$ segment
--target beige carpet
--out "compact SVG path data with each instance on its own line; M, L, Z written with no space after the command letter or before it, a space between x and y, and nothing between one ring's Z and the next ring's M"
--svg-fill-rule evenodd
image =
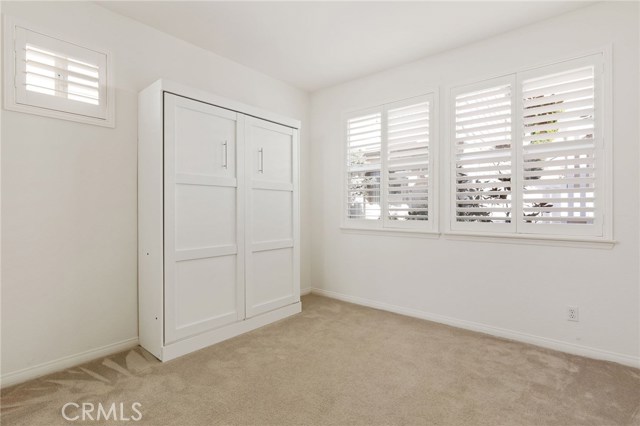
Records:
M139 348L2 390L2 425L117 424L172 425L499 425L640 425L640 370L565 354L316 296L303 297L303 312L299 315L162 365ZM66 402L104 404L125 403L125 416L136 414L127 407L139 401L143 420L136 422L65 422L59 411Z

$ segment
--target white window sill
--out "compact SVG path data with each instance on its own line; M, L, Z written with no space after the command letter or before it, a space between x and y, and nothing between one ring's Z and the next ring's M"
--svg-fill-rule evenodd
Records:
M395 236L401 237L424 238L437 239L441 236L439 232L426 231L415 229L389 228L358 227L354 226L341 226L340 228L343 233L354 234L372 235Z
M444 238L451 240L459 240L513 244L519 244L574 247L587 248L609 249L613 248L617 241L599 238L554 236L526 234L510 235L501 234L481 233L457 232L450 231L443 233Z
M350 234L371 235L418 238L439 239L442 235L445 239L452 240L486 242L509 244L539 245L550 246L607 249L611 249L618 243L614 240L584 237L569 237L526 234L512 235L493 233L448 232L442 233L431 231L425 231L413 229L383 228L348 226L341 226L340 230L344 233Z

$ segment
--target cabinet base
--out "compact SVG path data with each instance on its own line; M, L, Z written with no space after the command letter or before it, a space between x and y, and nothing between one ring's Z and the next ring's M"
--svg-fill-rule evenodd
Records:
M301 301L269 312L215 329L201 334L178 341L162 347L160 360L165 362L228 339L288 317L301 312Z

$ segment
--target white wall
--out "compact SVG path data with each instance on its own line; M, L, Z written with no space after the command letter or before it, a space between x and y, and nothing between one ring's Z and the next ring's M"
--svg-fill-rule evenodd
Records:
M286 84L87 2L65 3L2 2L3 12L78 41L109 49L113 53L116 93L116 129L111 129L2 110L2 376L16 381L65 363L43 364L89 351L120 343L126 345L137 339L137 191L136 187L137 137L137 92L159 78L169 79L291 117L302 120L302 171L308 170L307 94ZM309 287L308 198L303 196L303 246L302 287ZM308 175L302 172L302 194L309 181Z
M312 286L326 294L574 352L638 365L639 345L639 279L637 263L639 258L638 199L638 4L630 3L599 3L565 15L413 63L313 93L311 99L313 229ZM432 239L356 234L340 231L342 185L342 132L340 116L343 111L376 105L384 101L419 95L429 88L500 75L519 69L567 58L613 44L614 120L614 236L618 243L612 250L601 249L462 241L444 238ZM581 322L567 322L566 305L579 305Z

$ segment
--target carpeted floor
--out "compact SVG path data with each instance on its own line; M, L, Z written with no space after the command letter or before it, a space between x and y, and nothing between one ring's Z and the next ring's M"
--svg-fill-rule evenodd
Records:
M316 296L303 297L303 312L299 315L164 364L139 348L2 390L2 425L50 426L64 424L127 424L192 426L201 425L495 425L640 425L640 370L565 354ZM101 404L107 408L113 403L124 403L124 416L136 416L130 406L139 401L143 420L126 422L64 421L60 408L67 402ZM66 413L72 416L80 413L71 409Z

